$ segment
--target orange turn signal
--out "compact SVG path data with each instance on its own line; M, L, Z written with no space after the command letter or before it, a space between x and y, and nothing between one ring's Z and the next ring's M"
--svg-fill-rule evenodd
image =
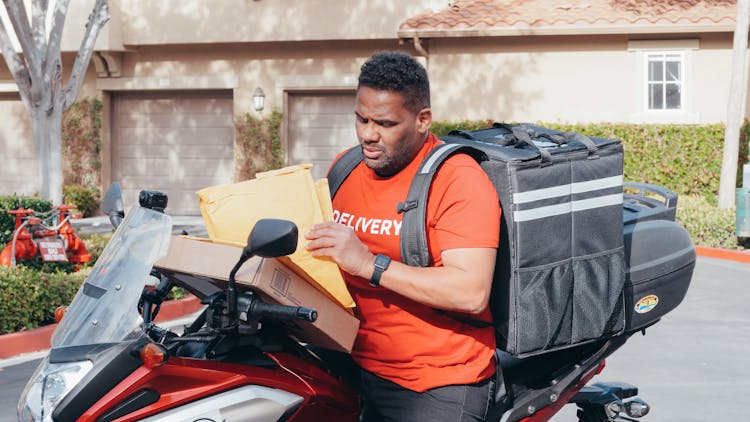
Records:
M167 356L165 350L157 344L152 343L148 343L140 350L139 354L142 361L145 366L150 369L161 365L167 360Z
M67 311L68 306L59 306L54 310L54 314L55 320L58 324L64 316Z

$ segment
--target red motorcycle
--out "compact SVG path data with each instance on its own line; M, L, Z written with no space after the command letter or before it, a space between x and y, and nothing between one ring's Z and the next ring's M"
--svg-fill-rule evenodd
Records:
M88 252L84 243L75 233L70 221L75 214L75 206L64 204L53 208L49 213L39 213L32 209L19 208L7 212L15 217L15 225L12 237L0 254L0 265L13 266L20 260L29 260L39 256L43 262L69 262L74 265L89 263L92 258Z
M317 314L311 309L266 303L250 290L240 290L233 279L238 270L251 256L276 257L293 253L297 243L297 227L288 220L259 220L230 273L228 286L201 297L205 308L180 335L152 323L159 305L173 285L181 283L154 272L153 264L166 253L172 229L170 217L163 213L167 197L157 193L141 193L141 206L135 206L121 222L121 205L108 194L104 200L107 213L119 227L66 312L52 338L52 348L30 380L18 403L19 420L26 421L358 421L361 399L344 374L335 371L336 364L286 335L285 320L315 321ZM585 385L604 368L604 359L624 344L633 332L563 350L522 359L498 352L502 384L489 420L537 422L548 421L565 403L577 404L581 421L628 421L647 414L650 406L636 397L637 387L622 383ZM212 291L204 286L191 285L190 291Z

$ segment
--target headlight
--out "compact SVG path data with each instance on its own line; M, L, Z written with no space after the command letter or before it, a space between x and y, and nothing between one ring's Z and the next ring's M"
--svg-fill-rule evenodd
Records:
M53 410L93 367L93 363L87 360L78 362L56 363L49 363L46 357L39 366L27 385L20 399L18 406L19 421L51 422Z

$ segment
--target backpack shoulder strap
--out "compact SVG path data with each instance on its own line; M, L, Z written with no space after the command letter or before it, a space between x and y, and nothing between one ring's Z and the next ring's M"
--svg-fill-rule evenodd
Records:
M406 200L398 204L397 211L404 214L400 234L400 245L402 262L408 265L424 267L428 266L430 262L430 257L426 233L426 216L428 195L433 178L444 161L455 153L466 153L479 162L486 160L486 155L479 150L469 146L458 144L450 144L444 143L434 148L425 158L411 183Z
M363 160L362 148L358 145L346 151L339 159L334 162L328 172L327 176L330 192L332 200L337 191L356 166Z

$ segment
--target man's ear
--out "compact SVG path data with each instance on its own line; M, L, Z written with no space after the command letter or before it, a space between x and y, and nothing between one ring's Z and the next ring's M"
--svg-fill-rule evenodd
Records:
M418 132L422 134L426 134L429 130L431 126L432 120L431 108L423 108L417 115L417 128Z

